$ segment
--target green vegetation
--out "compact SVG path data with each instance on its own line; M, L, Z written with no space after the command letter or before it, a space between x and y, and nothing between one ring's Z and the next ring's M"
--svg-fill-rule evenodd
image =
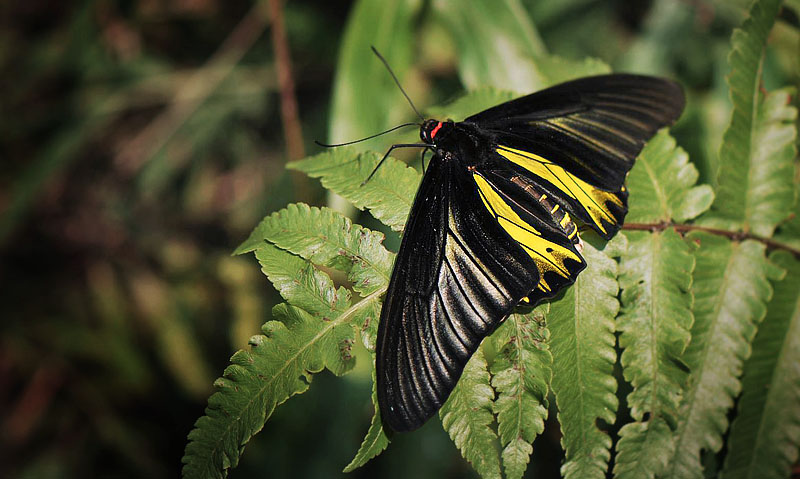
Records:
M176 477L279 477L404 477L733 478L787 478L797 465L800 442L800 171L797 110L800 81L800 2L790 0L617 2L596 0L372 0L286 3L245 1L131 2L45 2L4 6L0 62L5 69L0 135L4 160L0 172L0 294L4 305L0 351L0 477ZM458 119L503 101L568 79L611 71L630 71L674 77L687 89L687 110L675 128L659 132L643 150L628 178L630 211L624 229L610 243L585 233L587 267L572 288L532 311L513 315L483 343L438 417L413 434L386 434L374 406L373 365L377 322L402 228L422 174L418 153L398 151L361 187L390 144L416 140L413 127L359 144L320 152L313 139L341 142L371 134L415 117L369 45L381 50L425 115ZM295 85L281 81L283 40L287 40ZM292 96L298 102L300 122L285 109Z

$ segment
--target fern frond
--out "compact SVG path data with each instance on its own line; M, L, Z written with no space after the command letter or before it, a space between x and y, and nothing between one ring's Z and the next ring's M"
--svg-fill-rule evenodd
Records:
M629 211L626 217L626 223L656 223L674 220L680 222L694 218L707 210L713 201L714 193L709 185L695 186L699 175L695 166L689 162L686 152L677 146L675 141L666 130L662 130L648 142L638 157L626 181L630 193L629 202Z
M348 273L348 278L353 285L353 289L363 295L367 295L377 290L388 286L394 255L383 246L384 235L355 224L347 217L329 208L319 208L300 203L291 205L264 218L247 239L233 254L240 254L256 250L267 242L297 255L317 265L329 267Z
M378 406L376 382L374 366L373 367L372 382L373 384L371 397L374 409L374 414L368 431L356 455L350 463L344 468L343 472L348 473L362 466L386 449L389 443L389 439L384 429L383 429L379 406Z
M552 356L547 346L548 333L540 311L536 311L526 314L512 314L490 338L496 342L496 354L490 368L492 376L491 383L497 394L493 409L497 416L498 428L502 449L501 456L506 478L522 478L530 458L533 440L544 430L544 421L548 415L547 391L552 375Z
M568 479L604 478L610 457L611 437L598 427L598 419L611 425L615 420L615 413L618 406L616 393L617 384L613 374L613 366L616 360L614 329L614 319L620 306L617 300L618 285L616 279L617 263L587 243L583 252L588 265L574 285L566 290L562 298L552 303L547 321L551 334L550 347L553 357L553 377L551 386L555 394L563 436L562 443L566 451L566 460L561 473Z
M270 244L266 243L254 251L264 273L287 302L317 316L327 319L339 315L350 306L350 292L341 287L337 290L329 276L301 258L278 248Z
M551 86L560 83L583 77L606 74L611 73L611 67L600 59L590 57L580 60L575 60L569 59L555 55L545 55L536 58L536 62L544 72L545 78L545 86Z
M704 224L724 229L744 231L767 237L771 236L776 226L788 216L786 207L793 202L793 160L796 154L794 121L798 111L789 105L790 89L762 94L761 79L767 39L781 5L781 0L756 0L741 28L735 30L731 38L732 49L728 58L730 72L727 78L733 107L730 123L723 137L720 153L718 183L716 198L708 218L704 218Z
M621 359L625 379L634 387L627 399L634 421L621 428L614 473L617 478L651 478L661 473L666 466L674 447L672 432L679 419L679 405L689 372L681 359L690 339L692 295L689 290L695 262L690 247L672 228L661 232L626 232L628 247L621 260L619 281L622 292L622 310L617 322L617 329L621 332L619 343L623 351Z
M800 347L800 261L785 252L775 252L770 256L770 260L787 271L785 278L774 285L774 295L768 306L767 316L760 326L753 344L753 355L745 362L742 383L743 392L738 402L738 413L731 426L725 465L721 478L726 479L777 479L789 477L792 465L797 463L800 444Z
M314 178L320 178L323 186L346 199L359 209L368 209L374 217L396 231L401 231L404 225L419 184L421 176L416 170L389 156L368 182L360 184L368 178L380 161L381 155L373 152L357 153L351 148L338 148L303 160L289 163L286 168L301 171Z
M443 427L448 433L464 458L469 461L482 478L501 478L498 444L498 437L494 430L490 427L494 420L492 409L494 391L491 386L487 363L481 350L479 348L469 360L456 386L439 412Z
M337 374L342 374L352 367L354 361L349 351L353 341L353 328L349 322L353 313L359 308L359 304L326 321L296 307L280 303L273 309L273 315L280 320L267 322L262 329L264 334L251 337L250 350L237 352L231 359L231 364L215 383L216 391L210 398L204 416L199 418L190 434L183 461L183 477L224 478L228 469L237 465L244 446L254 434L260 431L276 406L292 396L306 391L314 373L326 368Z
M676 447L665 477L677 479L703 478L703 471L700 460L700 450L717 451L722 447L722 437L728 426L727 414L741 389L739 378L743 362L750 354L750 344L755 334L757 326L766 313L766 303L773 293L768 278L780 277L780 270L766 261L764 245L754 241L732 242L726 238L696 231L687 237L698 244L693 282L695 323L692 328L692 338L684 357L691 371L691 384L684 396L676 438Z
M278 321L270 321L264 327L265 336L255 336L251 342L251 351L239 351L231 360L232 364L216 384L217 390L211 398L205 415L199 419L190 435L184 458L184 477L224 477L226 470L236 465L244 446L254 434L260 430L275 408L291 396L306 391L314 373L326 367L339 376L353 367L351 351L357 328L361 333L365 344L374 344L374 327L379 309L379 297L385 290L379 279L387 274L379 269L390 257L380 244L382 237L363 229L353 228L337 214L303 206L286 209L268 218L256 230L263 240L251 242L263 271L288 303L276 306L272 313ZM333 264L350 271L354 284L362 284L362 291L374 291L351 305L350 292L341 287L337 289L328 275L314 267L309 261L267 242L271 238L321 263ZM317 219L318 236L292 242L292 236L310 216ZM364 278L377 278L377 289Z

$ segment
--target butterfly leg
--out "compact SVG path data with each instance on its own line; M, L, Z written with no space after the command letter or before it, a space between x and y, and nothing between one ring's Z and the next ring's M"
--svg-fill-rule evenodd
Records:
M399 148L413 147L426 148L430 147L430 145L423 143L417 143L413 144L398 144L392 145L379 162L367 178L362 182L360 186L364 186L373 176L384 162L389 155L394 149Z

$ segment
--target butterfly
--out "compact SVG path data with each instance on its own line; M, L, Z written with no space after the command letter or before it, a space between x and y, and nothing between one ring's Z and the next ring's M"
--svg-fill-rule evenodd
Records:
M627 210L626 176L644 145L660 128L670 125L680 116L686 99L678 83L656 77L627 74L612 74L576 79L493 107L458 122L427 119L420 125L420 144L396 146L420 146L433 153L410 211L381 312L376 347L377 398L384 425L397 432L413 431L435 414L451 394L467 362L483 340L497 328L520 303L534 305L571 285L586 266L578 229L578 221L608 240L620 229Z

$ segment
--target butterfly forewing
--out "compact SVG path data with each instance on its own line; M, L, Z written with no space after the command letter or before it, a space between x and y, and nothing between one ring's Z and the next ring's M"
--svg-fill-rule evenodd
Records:
M465 121L477 124L488 133L500 136L505 147L535 153L562 167L577 177L604 190L612 191L620 188L636 157L646 141L659 129L674 122L684 107L684 97L681 89L675 82L647 76L618 74L579 79L510 101L469 117Z
M610 239L620 228L628 207L624 180L642 146L659 128L671 124L681 113L684 101L680 87L666 80L633 75L610 75L576 80L490 108L459 123L428 120L422 127L421 136L435 152L411 209L380 318L376 360L379 406L386 426L396 431L410 431L420 426L442 406L456 384L466 363L481 343L523 299L531 304L550 297L572 283L586 265L581 255L576 218L592 227L602 236Z

